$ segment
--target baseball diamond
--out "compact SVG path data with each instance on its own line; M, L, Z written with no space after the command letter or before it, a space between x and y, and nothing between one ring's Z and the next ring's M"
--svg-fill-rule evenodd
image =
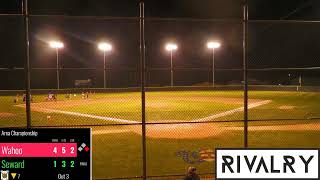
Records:
M199 153L197 156L210 159L203 150L219 147L234 147L241 146L243 137L243 122L234 120L243 118L243 93L239 91L159 91L146 93L147 140L149 175L178 174L190 165L174 154L180 151L195 151ZM83 98L80 93L67 99L64 94L57 94L57 101L48 101L45 94L33 94L32 111L33 118L32 125L36 127L46 126L89 127L93 128L93 143L94 173L95 177L103 177L106 172L113 177L122 176L126 177L137 176L141 163L140 155L141 147L140 104L139 99L141 95L137 92L122 92L120 93L91 93L88 98ZM320 145L316 139L319 139L320 123L314 118L320 116L319 108L320 94L315 92L273 91L250 91L249 100L249 129L250 133L249 142L252 147L289 147L296 147L295 141L299 140L299 147L315 147ZM0 123L2 127L24 126L24 105L13 101L14 96L1 96L1 104ZM203 173L210 173L212 166L212 160L200 161L199 168ZM113 165L111 168L104 159L112 159ZM278 140L278 136L285 137L284 141ZM170 168L171 163L175 163L175 168ZM111 153L103 153L105 148ZM125 125L115 126L120 123ZM275 118L283 120L276 121Z

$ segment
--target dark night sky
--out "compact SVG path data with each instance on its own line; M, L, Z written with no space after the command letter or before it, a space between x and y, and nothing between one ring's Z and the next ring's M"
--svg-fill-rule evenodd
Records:
M189 21L146 21L147 67L168 67L168 55L163 49L164 42L173 41L179 43L179 50L175 55L175 67L209 67L210 54L205 47L205 43L210 39L218 39L224 44L216 55L216 68L242 68L242 28L241 23L242 9L240 0L146 0L146 17L209 18L237 19L237 21L212 22L208 21L195 22ZM109 61L113 68L126 67L137 67L139 63L138 45L138 24L136 20L103 20L81 19L62 19L51 17L32 17L30 30L31 40L31 67L55 67L55 55L47 46L46 42L53 38L64 40L65 47L61 53L62 67L101 67L101 53L96 50L96 43L102 40L107 40L113 43L115 50L110 54ZM249 66L254 68L277 67L297 67L320 66L318 49L320 48L320 43L313 39L319 39L320 24L283 24L249 23L249 38ZM37 0L29 0L31 14L42 15L42 14L61 15L136 17L139 13L137 0L57 0L53 1ZM320 20L320 2L316 0L250 0L249 5L250 19L276 20L280 19L301 20ZM0 35L2 42L0 46L0 67L23 67L24 56L23 37L23 22L21 17L8 17L0 16ZM0 0L0 13L17 13L21 12L20 0ZM38 78L34 84L43 84L49 78L55 77L38 72L32 72L33 76ZM5 72L0 72L1 79L16 78L16 74L23 76L22 72L15 71L11 73ZM100 72L93 71L84 73L76 72L80 79L96 76ZM74 77L70 76L67 84L73 81ZM126 83L130 72L124 79L122 83ZM194 74L185 78L190 79L195 78ZM114 71L114 77L121 79ZM159 78L157 74L150 78ZM64 75L67 80L69 75Z
M163 17L183 17L206 18L239 18L241 15L241 0L146 0L146 13L148 16ZM137 16L138 14L137 4L138 0L57 0L53 1L45 0L29 0L31 13L36 14L53 14L76 15L94 15L117 16ZM250 19L279 19L287 15L294 10L302 6L303 8L287 19L320 19L320 14L319 10L320 6L320 2L316 0L249 0L250 12ZM0 13L19 13L21 10L20 0L1 0L0 5Z

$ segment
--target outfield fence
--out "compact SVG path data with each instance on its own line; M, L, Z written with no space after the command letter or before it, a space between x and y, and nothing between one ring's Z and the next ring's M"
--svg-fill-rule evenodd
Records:
M253 5L253 1L230 0L230 4L226 5L217 1L206 0L203 4L195 0L176 4L166 0L162 1L142 0L138 1L112 0L102 2L94 1L76 11L74 5L64 1L50 2L27 0L13 0L14 11L4 12L0 9L0 35L3 39L0 51L0 128L13 128L92 128L93 136L93 178L98 180L109 179L182 179L188 166L195 166L203 179L214 179L214 148L299 147L319 147L320 129L320 86L319 41L316 40L320 29L319 21L294 20L290 11L287 16L275 19L253 18L259 8ZM105 55L97 48L97 44L103 41L109 42L114 47ZM52 40L63 41L64 49L51 49L47 43ZM222 44L219 49L207 49L208 41L216 41ZM175 51L167 51L165 47L166 43L175 43L179 48ZM303 4L292 10L293 14L312 4ZM211 10L212 15L206 14L204 10ZM229 9L222 13L220 9Z

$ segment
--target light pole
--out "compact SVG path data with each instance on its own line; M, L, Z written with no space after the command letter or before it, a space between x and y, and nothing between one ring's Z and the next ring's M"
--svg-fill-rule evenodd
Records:
M104 63L103 67L104 69L104 88L106 88L106 52L111 51L112 49L112 45L108 43L104 42L102 42L98 44L98 49L102 51L103 51Z
M170 67L171 73L171 87L173 87L173 51L177 50L178 48L178 46L177 45L172 43L168 43L165 48L166 50L170 52L171 68Z
M207 46L208 49L212 49L212 65L213 63L212 68L212 86L216 85L215 84L215 71L214 73L215 66L214 59L215 49L219 48L221 45L219 42L209 42L208 41Z
M55 49L56 51L56 71L57 85L57 89L60 89L60 85L59 72L60 71L59 66L59 49L61 49L65 46L64 45L62 42L58 41L50 41L49 44L50 47Z

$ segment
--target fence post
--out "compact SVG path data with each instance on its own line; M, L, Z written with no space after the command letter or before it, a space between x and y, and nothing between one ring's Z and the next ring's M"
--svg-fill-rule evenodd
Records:
M243 65L244 85L244 148L247 148L248 146L248 5L247 0L244 0L243 11Z
M143 166L143 180L147 180L147 175L146 146L146 127L145 108L145 25L145 21L144 16L145 18L144 11L144 0L140 0L139 4L140 12L140 17L139 21L140 27L140 65L141 93L141 101L142 107L141 105L142 114L141 112L142 118L142 148Z
M28 0L22 0L22 12L24 17L25 33L25 49L26 53L25 66L25 86L26 94L25 92L26 97L25 98L26 108L26 112L27 128L31 128L31 112L30 101L31 99L30 94L31 96L30 89L30 60L29 41L29 19L28 4Z

